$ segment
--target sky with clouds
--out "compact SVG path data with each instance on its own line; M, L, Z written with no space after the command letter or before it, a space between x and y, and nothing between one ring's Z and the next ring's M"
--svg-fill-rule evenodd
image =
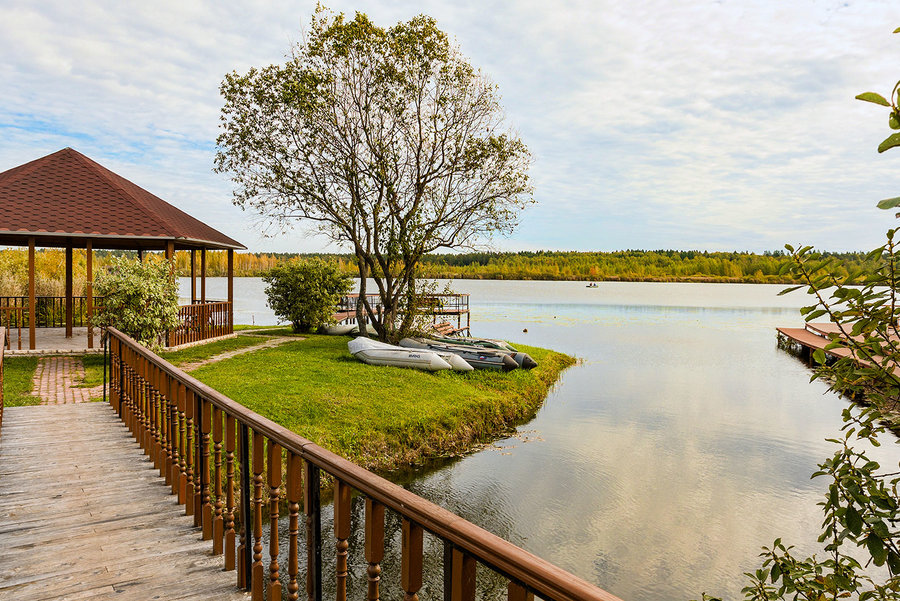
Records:
M889 133L886 109L854 100L856 93L872 90L886 95L900 76L900 35L890 35L900 23L896 2L770 1L567 1L538 0L459 2L374 0L332 1L327 6L350 15L359 10L384 27L425 12L456 40L469 60L499 85L509 123L516 128L535 156L531 171L538 203L526 211L514 236L491 242L496 250L568 249L577 250L657 249L775 250L787 243L808 243L827 250L867 250L880 245L894 215L874 208L879 199L900 195L900 150L879 155L875 147ZM264 238L254 215L231 206L231 182L212 171L221 99L217 90L224 74L283 61L312 15L315 2L0 1L0 172L69 145L258 251L324 251L326 242L299 229Z

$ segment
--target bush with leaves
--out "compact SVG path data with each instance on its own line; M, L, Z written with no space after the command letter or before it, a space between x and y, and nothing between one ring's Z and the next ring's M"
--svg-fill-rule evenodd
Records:
M94 315L93 325L115 327L146 346L157 349L162 346L166 332L178 326L178 289L172 265L169 261L151 255L143 262L125 257L112 257L105 270L99 273L94 286L95 295L103 298L102 308Z
M829 480L822 503L824 518L818 542L823 544L824 555L802 558L794 556L793 548L776 539L770 548L763 547L761 568L746 574L751 582L742 590L748 600L784 599L818 601L829 599L900 599L900 472L897 464L883 467L858 448L862 445L880 446L879 437L891 426L897 427L900 406L900 252L896 240L897 229L890 229L885 244L869 253L866 264L842 276L835 259L805 246L797 248L786 245L793 261L784 268L806 285L787 288L782 294L806 287L814 302L801 310L807 322L828 318L836 330L824 350L815 350L813 357L818 366L812 379L825 378L832 389L859 402L844 409L842 435L831 440L838 448L812 476ZM887 99L869 91L856 98L890 108L889 128L900 131L900 81ZM893 133L878 146L879 153L900 145L900 134ZM881 201L878 206L885 209L900 207L900 197ZM898 444L898 438L889 432L890 444Z
M351 278L341 272L337 266L318 259L308 261L298 260L277 266L263 276L263 280L268 284L265 290L269 305L278 317L291 323L294 332L308 332L334 322L333 314L342 297L349 292L351 285Z

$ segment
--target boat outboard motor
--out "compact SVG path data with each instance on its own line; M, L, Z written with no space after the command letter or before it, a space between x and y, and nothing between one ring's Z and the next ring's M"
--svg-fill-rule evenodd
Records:
M522 352L517 352L511 357L516 361L517 365L523 369L529 370L534 368L538 365L536 361L526 353Z

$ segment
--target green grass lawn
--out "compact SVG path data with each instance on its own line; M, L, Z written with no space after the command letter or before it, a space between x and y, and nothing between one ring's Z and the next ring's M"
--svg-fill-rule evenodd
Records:
M3 393L5 406L17 406L36 405L40 404L40 399L30 394L33 387L33 378L39 358L30 356L7 357L3 359Z
M270 339L264 336L248 335L239 335L239 336L206 344L194 346L176 351L160 352L160 356L176 366L204 360L219 354L261 344Z
M427 458L464 453L477 443L494 439L518 423L534 415L562 370L576 362L572 357L549 350L516 345L536 359L540 365L532 371L516 370L508 373L489 371L428 373L410 369L370 366L356 360L347 351L347 337L305 335L305 339L223 360L194 370L192 375L254 411L359 464L372 469L391 469ZM4 394L6 406L39 404L39 399L30 395L37 357L7 357L4 362ZM269 338L265 336L244 335L161 355L176 365L199 361L225 352L259 344ZM83 356L86 375L84 387L102 384L103 355ZM271 335L290 335L290 327L265 332Z
M389 469L427 457L464 452L477 442L490 440L535 413L562 370L575 362L572 357L544 349L521 347L539 362L539 367L530 371L516 370L508 373L480 371L466 373L448 372L429 373L408 369L368 366L349 355L346 337L309 335L307 339L244 355L199 368L192 375L244 405L303 436L368 468Z
M85 378L79 387L93 387L102 385L103 381L103 370L104 358L103 354L93 354L91 355L85 355L81 357L84 366L85 374Z

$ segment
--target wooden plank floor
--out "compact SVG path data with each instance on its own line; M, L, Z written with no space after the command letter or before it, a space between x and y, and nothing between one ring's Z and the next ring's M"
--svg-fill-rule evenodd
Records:
M222 556L211 556L211 541L201 541L199 531L193 527L193 517L183 516L183 510L110 406L104 403L6 408L0 433L0 597L3 601L45 599L124 599L147 600L204 599L247 600L250 596L235 588L235 572L224 572Z

